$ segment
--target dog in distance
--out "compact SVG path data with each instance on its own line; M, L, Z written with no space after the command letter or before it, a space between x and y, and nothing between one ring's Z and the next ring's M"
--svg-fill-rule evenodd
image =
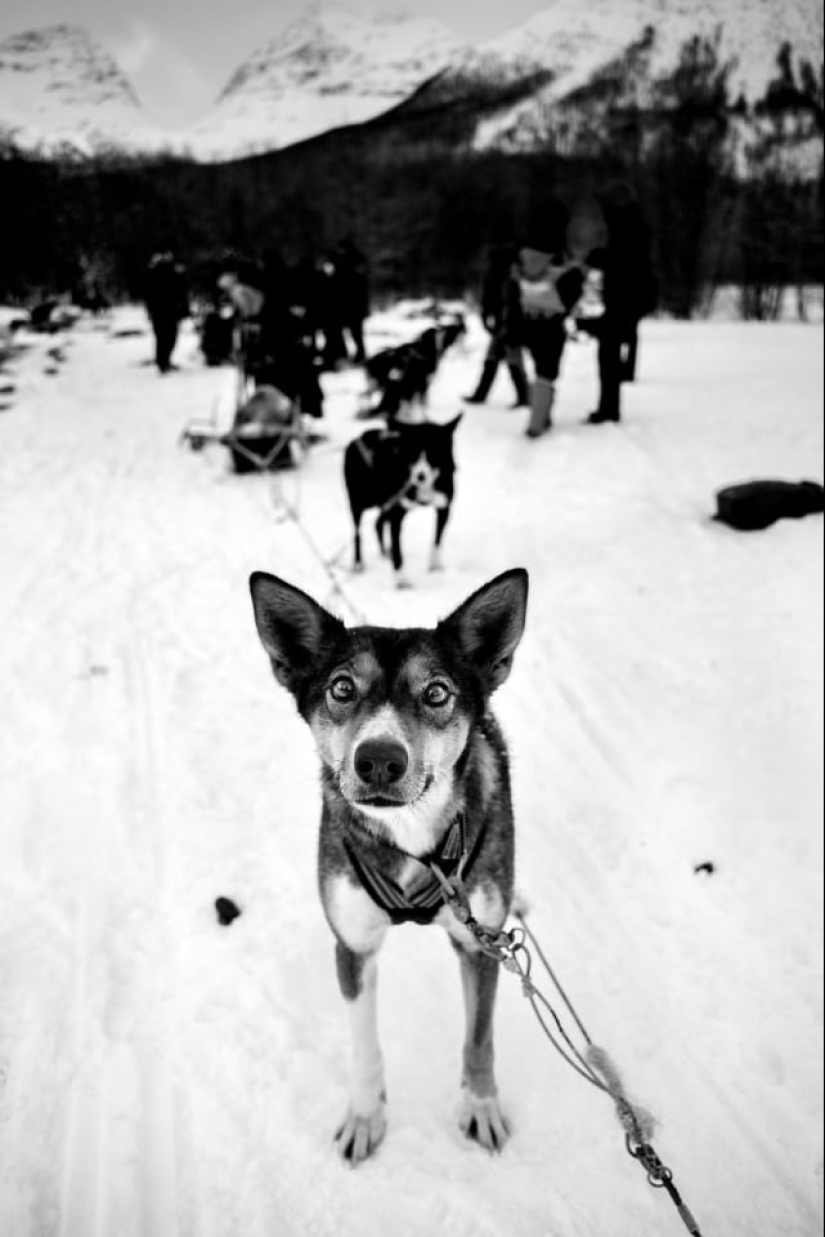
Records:
M432 571L442 567L441 546L455 494L454 433L461 419L460 415L447 424L428 422L407 425L399 423L392 428L368 430L348 444L344 454L344 478L354 527L353 544L353 570L364 570L360 527L364 512L377 507L376 532L381 553L386 555L385 530L389 527L391 556L397 585L405 588L410 584L403 568L401 529L405 516L417 507L431 506L436 512L435 531L429 566Z

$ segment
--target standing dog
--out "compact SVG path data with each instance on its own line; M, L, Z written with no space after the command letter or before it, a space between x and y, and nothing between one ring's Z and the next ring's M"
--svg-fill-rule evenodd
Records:
M425 330L413 341L383 350L375 354L364 363L369 384L367 398L376 390L381 393L377 405L359 414L368 417L384 415L390 422L401 413L405 405L425 405L430 385L444 355L466 331L466 324L462 315L453 315Z
M403 921L443 925L459 955L466 1009L460 1128L488 1150L500 1150L510 1133L499 1104L493 1070L493 1013L499 966L447 906L436 871L461 877L474 917L486 931L499 933L508 913L513 892L514 836L507 753L502 734L488 707L491 694L505 681L524 628L528 582L526 572L516 568L489 581L433 629L348 628L300 590L266 573L254 573L250 582L257 628L277 680L291 692L313 734L322 763L322 808L319 850L319 886L324 911L335 938L338 982L351 1017L353 1069L349 1106L335 1139L340 1154L354 1165L367 1158L380 1144L386 1128L384 1068L377 1034L376 957L389 925Z
M398 586L406 587L401 548L401 526L406 513L417 506L433 506L436 511L435 537L429 567L434 570L441 567L440 546L453 503L455 463L453 452L453 434L460 420L460 416L444 426L429 422L409 425L399 424L392 429L367 431L348 445L344 455L344 475L354 526L354 571L363 570L360 524L364 512L372 508L380 508L376 526L381 552L385 554L384 529L389 524L392 560Z

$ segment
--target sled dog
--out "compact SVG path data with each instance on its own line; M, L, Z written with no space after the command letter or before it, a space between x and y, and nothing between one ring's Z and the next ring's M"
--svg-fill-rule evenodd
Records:
M391 555L398 587L407 587L401 548L401 526L406 513L418 506L432 506L436 513L435 536L430 558L430 570L441 568L441 543L453 503L455 464L453 446L454 432L461 419L461 414L445 425L429 422L368 430L348 444L344 454L344 476L354 528L353 551L353 570L363 570L360 524L364 512L375 507L380 511L375 525L381 551L385 553L384 529L389 526Z
M378 391L379 398L375 407L365 409L361 416L386 416L390 424L401 412L405 404L426 404L430 385L446 352L466 333L466 324L462 315L455 315L426 330L414 341L384 349L370 357L365 363L365 371L368 381L367 399Z
M500 963L480 950L475 938L448 906L434 867L448 877L460 874L475 920L487 931L499 933L509 911L513 891L514 835L507 749L489 706L490 695L507 679L524 627L528 586L527 572L515 568L489 581L433 628L347 627L302 591L270 574L255 572L250 581L257 630L277 681L290 691L314 738L321 761L322 805L319 848L319 890L324 911L334 937L338 984L350 1015L353 1060L349 1105L334 1139L340 1155L354 1165L368 1158L380 1144L386 1129L386 1087L377 1029L376 958L388 928L397 923L438 924L445 928L459 958L466 1013L459 1124L462 1131L490 1151L501 1150L510 1132L499 1102L493 1068L493 1013Z

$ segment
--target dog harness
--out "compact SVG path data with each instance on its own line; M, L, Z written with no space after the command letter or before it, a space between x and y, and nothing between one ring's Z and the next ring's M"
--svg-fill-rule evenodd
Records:
M446 902L443 888L431 865L436 864L443 875L448 878L457 872L464 877L478 855L484 834L483 828L479 833L469 854L466 847L465 825L463 813L459 813L448 830L438 850L418 860L425 870L421 879L417 880L406 890L358 856L348 839L343 839L344 849L363 887L375 904L388 914L393 924L411 922L423 925L431 923Z

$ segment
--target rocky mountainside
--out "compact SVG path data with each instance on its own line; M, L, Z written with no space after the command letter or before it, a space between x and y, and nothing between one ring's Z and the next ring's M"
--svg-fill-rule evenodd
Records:
M109 149L138 154L158 151L168 144L168 135L147 120L133 89L111 55L78 26L64 24L24 33L0 41L0 143L24 150L35 150L46 156L89 155Z
M289 146L345 126L358 125L395 112L462 109L461 141L477 148L523 148L544 141L556 111L587 106L588 92L599 92L607 75L627 75L642 92L677 65L681 47L696 34L719 38L720 57L732 63L731 92L753 103L776 75L776 57L784 41L818 70L823 56L823 13L819 0L566 0L555 0L528 22L489 44L468 48L437 22L406 17L368 18L319 4L240 65L208 113L185 131L164 131L148 122L128 82L111 57L77 26L59 26L20 35L0 43L0 143L51 156L71 152L80 156L111 148L148 153L171 148L203 162L218 162Z
M587 101L588 87L602 84L607 73L634 75L633 85L642 102L653 84L675 70L683 47L696 36L718 42L719 61L730 64L729 92L732 102L740 97L751 104L762 98L777 73L777 56L784 42L791 43L795 65L805 58L819 71L823 57L823 10L819 0L587 0L553 0L547 9L488 48L506 60L533 60L546 70L551 78L528 99L484 121L477 127L475 147L528 145L540 139L554 113L573 98L580 107Z

